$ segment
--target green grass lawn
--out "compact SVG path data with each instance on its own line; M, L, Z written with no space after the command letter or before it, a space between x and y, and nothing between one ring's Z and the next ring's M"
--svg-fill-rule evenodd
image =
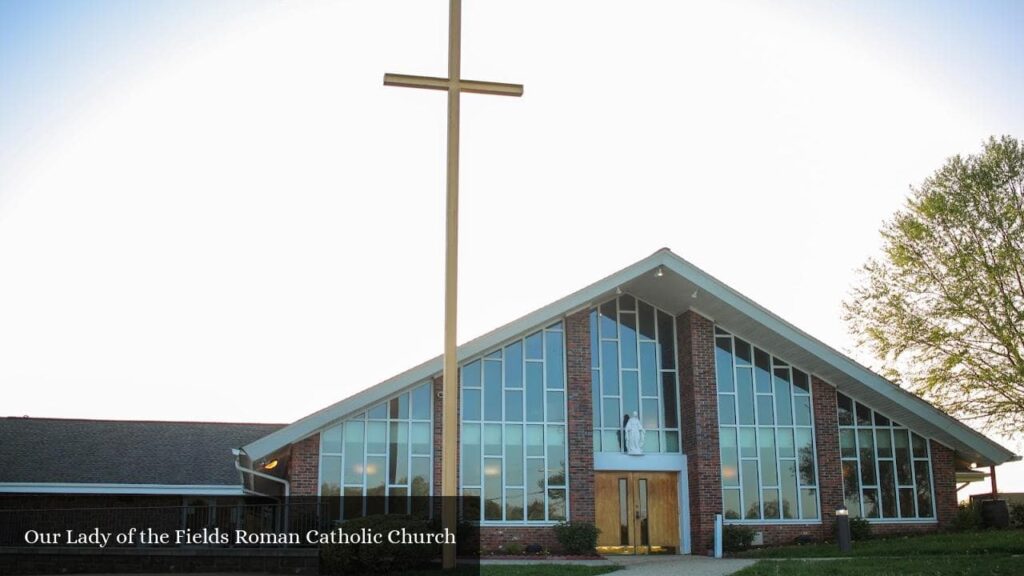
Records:
M1024 554L1024 530L1001 530L993 531L965 532L875 539L853 543L852 556L892 557L915 556L956 555ZM737 557L758 558L813 558L842 556L835 543L797 546L773 547L748 551L733 555ZM1020 558L1022 565L1021 573L1024 573L1024 558Z
M594 576L619 570L620 566L586 566L568 565L539 564L535 565L505 565L501 566L491 565L480 565L480 576Z
M1006 555L994 556L946 556L918 556L903 558L855 558L836 560L763 560L752 566L738 572L733 576L1020 576L1024 571L1024 558Z
M735 556L764 559L754 565L735 574L738 576L980 576L1018 576L1024 574L1024 530L1005 530L1001 531L970 532L878 539L854 543L853 551L845 555L839 553L835 544L825 544L779 547L748 551ZM816 558L834 558L830 560L816 560Z

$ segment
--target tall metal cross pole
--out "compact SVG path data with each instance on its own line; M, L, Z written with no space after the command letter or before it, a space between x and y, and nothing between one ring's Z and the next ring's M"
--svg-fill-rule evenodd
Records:
M456 352L457 300L459 148L460 96L462 92L512 96L522 96L523 85L466 80L461 79L460 69L461 39L461 0L450 0L449 29L448 78L415 76L385 73L384 85L441 90L448 91L447 165L445 279L445 312L442 419L442 525L454 533L456 524L457 468L457 415L458 397ZM445 545L443 551L443 568L450 569L455 567L455 545Z

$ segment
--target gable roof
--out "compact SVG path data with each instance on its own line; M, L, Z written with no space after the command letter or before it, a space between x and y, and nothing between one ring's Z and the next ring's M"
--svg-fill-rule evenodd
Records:
M43 484L57 485L78 484L117 490L116 485L139 487L172 486L177 488L238 486L237 493L241 493L241 479L230 452L232 448L250 442L281 428L282 424L245 424L198 422L134 421L7 417L0 420L0 491L31 491L32 485Z
M713 320L723 328L744 338L825 380L841 391L921 434L952 448L965 460L987 466L1021 459L1012 452L794 326L664 247L651 255L590 285L458 347L457 360L462 362L518 336L540 328L559 318L593 306L613 297L617 287L676 315L693 310ZM441 374L443 357L439 356L301 419L245 446L243 450L255 459L308 436L332 422L353 414L408 387Z

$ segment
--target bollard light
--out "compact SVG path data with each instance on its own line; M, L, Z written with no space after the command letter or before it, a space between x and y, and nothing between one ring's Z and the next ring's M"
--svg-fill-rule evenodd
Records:
M849 521L849 511L845 508L840 508L835 511L837 527L837 539L840 552L848 552L852 551L850 526Z

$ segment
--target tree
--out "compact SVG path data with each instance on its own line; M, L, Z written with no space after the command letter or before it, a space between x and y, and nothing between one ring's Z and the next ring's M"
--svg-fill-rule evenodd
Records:
M868 345L883 364L885 374L948 412L1011 437L1020 435L1024 429L1024 146L1021 141L1005 136L988 140L981 155L952 158L917 188L913 188L905 206L882 228L884 258L869 260L862 270L863 280L844 304L845 318L859 345Z

